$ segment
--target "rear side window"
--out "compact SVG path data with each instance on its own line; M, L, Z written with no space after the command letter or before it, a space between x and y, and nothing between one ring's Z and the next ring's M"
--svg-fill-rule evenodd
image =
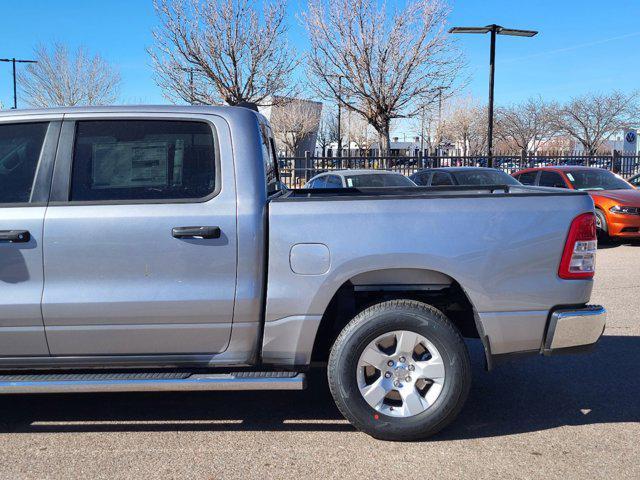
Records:
M0 203L25 203L30 201L36 172L47 129L49 123L21 123L19 124L6 124L0 125Z
M560 188L567 188L567 185L559 174L555 172L546 171L542 171L540 177L539 186L551 187Z
M106 121L81 121L77 123L70 200L75 201L106 201L199 199L209 196L214 192L216 179L214 139L211 128L208 124L200 122L139 120L110 120Z
M278 187L277 161L275 153L275 148L271 133L270 128L264 125L260 125L261 135L261 143L263 160L265 172L267 195L271 195L277 192L279 188Z
M524 185L535 185L536 179L538 172L536 171L532 171L534 172L528 172L520 174L515 177L518 181Z

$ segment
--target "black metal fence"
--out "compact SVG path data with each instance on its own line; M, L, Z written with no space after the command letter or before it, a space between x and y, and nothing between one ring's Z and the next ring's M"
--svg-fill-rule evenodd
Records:
M419 154L415 156L387 156L315 157L308 155L304 157L283 157L279 159L281 179L290 188L300 188L313 176L326 171L348 169L381 169L393 171L408 175L425 168L468 166L488 167L488 160L487 156L432 156ZM640 155L629 155L616 152L612 154L598 155L572 154L536 154L494 155L494 166L510 174L525 168L564 165L587 166L608 169L626 178L640 173Z

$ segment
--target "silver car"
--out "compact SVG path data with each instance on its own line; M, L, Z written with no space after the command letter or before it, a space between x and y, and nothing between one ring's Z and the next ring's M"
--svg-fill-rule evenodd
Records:
M402 187L413 187L417 185L407 177L399 173L383 170L351 169L349 170L329 171L315 176L306 183L303 188L308 189L343 188Z

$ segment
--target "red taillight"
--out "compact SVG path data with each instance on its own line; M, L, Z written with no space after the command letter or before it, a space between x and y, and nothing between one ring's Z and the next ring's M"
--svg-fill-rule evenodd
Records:
M558 273L559 277L565 279L581 279L592 278L595 273L595 259L597 248L597 241L596 218L594 213L586 213L580 215L573 220L569 231Z

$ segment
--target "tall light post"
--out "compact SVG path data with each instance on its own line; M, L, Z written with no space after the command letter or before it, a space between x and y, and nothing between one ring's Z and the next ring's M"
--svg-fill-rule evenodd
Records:
M495 62L495 57L496 35L505 35L525 37L533 37L539 32L531 30L510 29L495 24L491 24L484 27L454 27L449 30L449 33L456 34L484 34L491 33L490 52L490 67L489 90L488 119L488 167L493 168L493 122L494 100L494 84Z
M12 63L13 77L13 90L14 104L13 109L17 109L17 92L16 69L16 63L37 63L37 61L33 60L22 59L18 59L14 58L6 58L0 59L0 62L7 62Z

